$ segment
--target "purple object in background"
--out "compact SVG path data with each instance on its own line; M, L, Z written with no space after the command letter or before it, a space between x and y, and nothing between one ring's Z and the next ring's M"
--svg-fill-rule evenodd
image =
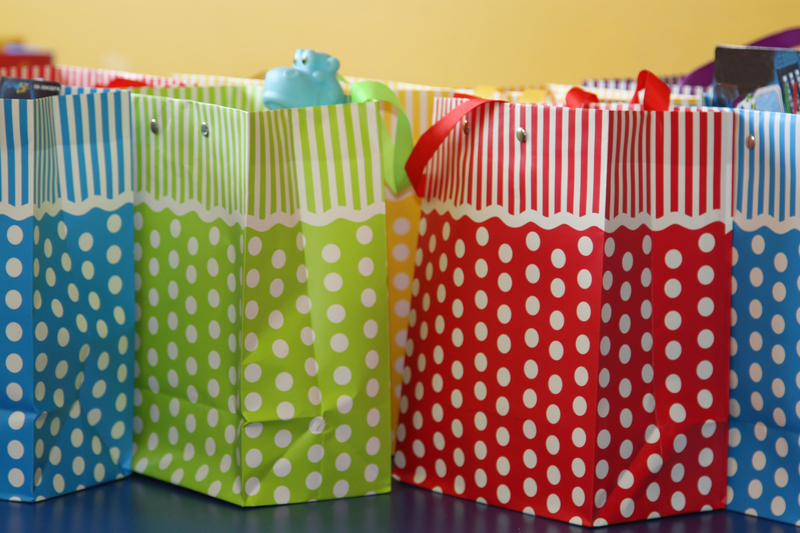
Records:
M796 46L800 46L800 28L794 28L775 34L771 35L749 44L746 46L756 46L776 48L792 48ZM714 62L712 61L689 74L682 79L678 85L679 87L686 86L707 86L713 84L714 80Z

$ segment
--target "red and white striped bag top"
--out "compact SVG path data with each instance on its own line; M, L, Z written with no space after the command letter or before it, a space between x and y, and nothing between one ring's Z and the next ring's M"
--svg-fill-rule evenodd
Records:
M718 220L723 209L730 212L732 173L734 114L683 109L665 112L628 110L584 109L494 102L483 106L467 115L464 128L455 128L431 159L425 170L427 187L425 193L430 209L435 203L437 211L450 210L478 221L498 215L510 226L516 227L532 219L544 227L566 224L579 228L594 226L648 224L655 229L676 223L689 227L699 227L711 220ZM437 121L465 101L457 99L436 99L434 115Z

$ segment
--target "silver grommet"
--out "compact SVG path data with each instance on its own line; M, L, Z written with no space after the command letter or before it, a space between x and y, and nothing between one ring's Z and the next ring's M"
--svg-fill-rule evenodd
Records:
M201 125L201 132L203 136L208 137L209 133L209 128L208 126L204 121Z
M150 124L150 128L152 133L154 134L158 134L159 132L159 127L158 123L155 119L151 119Z
M470 127L468 122L466 118L462 120L462 131L464 135L468 135L470 132Z
M516 137L519 142L526 142L528 137L527 131L523 128L519 127L516 131Z
M746 139L746 147L749 149L753 149L755 146L755 137L752 135L748 135Z

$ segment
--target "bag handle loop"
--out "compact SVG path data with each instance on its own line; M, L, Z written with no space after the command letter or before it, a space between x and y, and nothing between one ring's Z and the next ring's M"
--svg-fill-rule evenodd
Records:
M424 196L426 188L426 178L423 173L427 164L452 131L461 124L462 119L471 112L489 103L503 102L499 100L490 100L466 96L466 100L435 123L421 136L413 150L409 156L405 166L409 180L420 197Z
M669 110L670 102L670 87L651 72L647 70L642 70L639 74L637 80L637 85L630 102L632 104L639 104L639 92L644 89L645 92L642 104L643 109L647 111L665 111ZM593 93L589 92L577 87L573 87L566 95L566 106L572 108L581 108L589 105L593 103L598 103L598 97Z
M355 103L361 103L375 100L389 103L397 109L397 126L393 153L390 149L384 156L392 158L393 176L387 176L385 182L393 193L397 194L401 192L411 184L405 169L405 165L412 151L413 143L411 127L403 106L396 94L387 86L379 82L371 81L353 83L350 87L350 102Z

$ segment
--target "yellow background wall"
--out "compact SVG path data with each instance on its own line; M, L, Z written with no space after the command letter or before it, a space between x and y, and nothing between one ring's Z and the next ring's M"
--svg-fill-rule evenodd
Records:
M289 65L295 49L302 47L328 52L342 60L342 73L356 76L459 87L550 82L578 83L585 77L631 77L643 67L663 75L683 73L712 59L716 43L743 44L781 29L800 25L800 3L796 0L673 0L669 1L641 0L505 0L178 0L3 0L0 10L0 37L18 36L55 49L58 63L167 75L177 72L250 76L276 66Z

